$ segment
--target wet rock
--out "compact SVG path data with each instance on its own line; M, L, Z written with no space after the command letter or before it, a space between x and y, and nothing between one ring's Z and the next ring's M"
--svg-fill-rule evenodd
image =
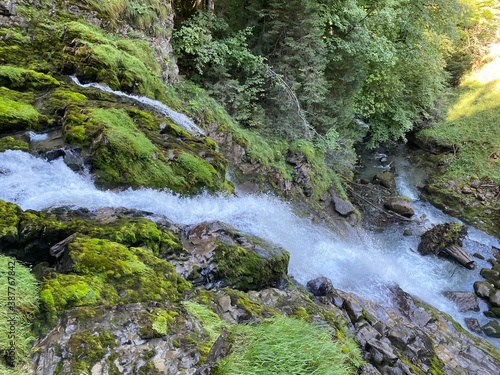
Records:
M44 155L44 156L47 160L48 161L52 161L57 159L66 155L66 152L63 150L65 149L52 149L54 150L47 151Z
M484 312L485 316L487 316L491 318L500 318L500 307L490 307L489 310Z
M347 314L350 320L353 324L360 320L363 316L363 309L360 305L353 301L347 300L345 300L343 306L343 307Z
M313 295L318 296L324 296L333 293L335 290L332 284L331 280L325 277L318 277L318 278L308 281L307 285L306 286L308 291L310 291Z
M467 327L467 328L473 332L477 333L481 333L481 327L478 320L474 318L465 318L464 320Z
M476 294L472 292L450 291L443 293L445 297L454 302L460 312L473 311L479 311L479 306Z
M492 269L483 268L480 272L480 275L492 283L497 280L500 279L500 272Z
M243 234L226 224L218 222L202 223L192 226L186 227L182 236L183 247L186 253L180 258L175 254L167 258L175 267L180 276L187 278L196 286L202 286L208 289L223 287L232 287L236 289L245 291L252 290L259 290L269 287L279 287L287 275L289 255L285 250L259 239Z
M478 281L473 284L474 290L477 295L482 298L489 298L490 293L493 289L494 291L494 286L490 283L486 281Z
M343 216L348 216L353 213L355 209L352 204L342 199L335 195L333 197L333 201L334 207L336 212Z
M500 290L498 289L494 289L490 291L489 297L489 301L493 307L500 307Z
M377 183L390 190L394 190L396 185L394 175L393 173L385 171L374 176L373 180Z
M496 338L500 338L500 323L496 320L492 320L483 326L482 325L482 330L487 336Z
M390 199L384 203L384 207L402 216L409 217L413 216L415 212L413 206L411 202L408 198L404 197L395 197Z
M459 223L445 223L443 224L439 224L427 231L421 236L421 240L418 246L418 252L423 255L427 255L432 254L446 258L454 261L468 269L474 269L476 264L473 260L462 248L462 238L467 234L467 228Z

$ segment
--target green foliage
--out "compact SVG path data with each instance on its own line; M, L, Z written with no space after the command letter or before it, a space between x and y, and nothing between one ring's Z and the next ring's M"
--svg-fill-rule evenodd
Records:
M473 175L480 179L488 178L500 184L500 158L490 157L500 150L500 134L497 129L500 118L500 90L498 81L482 84L472 77L464 82L452 104L445 120L419 132L418 137L424 142L433 142L451 150L455 150L451 156L451 163L447 166L446 173L440 175L437 179L443 182L452 179L464 183Z
M214 98L225 105L226 109L233 118L245 125L253 126L261 110L257 103L263 91L263 85L265 81L263 58L253 54L249 51L246 41L252 30L246 29L235 32L230 30L226 22L214 15L201 12L183 23L174 35L174 44L176 52L185 56L179 60L180 68L190 73L193 80L200 83L213 94Z
M0 373L14 374L22 368L22 366L30 363L30 350L31 344L34 339L31 330L31 323L37 314L39 301L38 292L39 288L38 283L32 274L30 269L13 258L7 257L0 254L0 363Z
M130 0L85 0L82 2L96 10L115 27L119 26L120 21L124 20L131 25L145 32L150 35L157 36L168 37L167 28L160 26L168 21L172 13L169 3L161 0L148 0L144 1Z
M276 316L270 320L257 325L240 325L232 327L234 340L232 353L221 361L216 372L217 375L230 374L243 374L247 375L258 374L327 374L331 375L350 374L362 363L359 354L351 359L348 353L343 352L340 345L332 339L332 333L326 328L299 320L280 316Z

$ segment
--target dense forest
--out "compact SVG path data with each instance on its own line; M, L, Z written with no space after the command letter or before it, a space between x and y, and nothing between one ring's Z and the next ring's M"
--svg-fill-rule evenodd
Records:
M354 161L353 144L363 141L371 148L390 140L404 140L407 133L441 117L448 90L458 84L463 74L470 70L496 36L498 1L447 0L439 1L404 1L386 0L364 1L278 1L254 1L220 0L213 3L175 1L176 29L173 40L181 73L209 91L241 125L256 130L265 136L278 135L289 140L304 139L312 141L319 148L325 150L336 164L351 165Z

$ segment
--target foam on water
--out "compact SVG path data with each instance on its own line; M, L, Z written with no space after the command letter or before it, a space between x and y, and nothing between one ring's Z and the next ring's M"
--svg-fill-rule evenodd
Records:
M152 212L156 216L164 216L176 223L187 224L219 220L230 224L239 230L261 237L283 247L291 254L289 273L304 284L312 278L322 275L330 278L337 288L377 302L388 303L387 289L389 285L398 284L406 291L450 314L460 321L464 318L450 302L442 296L442 292L448 290L472 290L472 282L479 279L478 270L470 271L441 259L420 256L417 252L418 236L406 237L401 234L401 230L388 230L381 234L368 235L366 239L346 240L306 219L298 218L287 203L269 195L217 196L205 194L189 198L183 198L169 192L150 189L130 190L118 192L97 190L89 177L77 174L68 168L61 159L48 162L20 151L7 151L0 154L0 199L16 203L24 209L40 210L45 208L63 206L83 207L94 210L100 207L124 207ZM476 232L475 237L467 240L466 246L479 246L476 251L483 252L492 251L487 246L497 244L496 239ZM477 239L491 241L486 244L477 244Z

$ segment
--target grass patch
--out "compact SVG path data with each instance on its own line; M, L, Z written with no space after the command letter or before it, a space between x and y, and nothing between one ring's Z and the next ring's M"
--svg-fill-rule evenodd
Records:
M34 338L31 332L31 324L38 310L39 299L38 294L39 287L37 282L29 269L14 259L0 254L0 367L0 373L13 374L17 373L22 366L30 363L30 347Z
M340 345L332 339L332 333L328 328L305 322L301 320L279 316L275 317L263 323L256 325L240 325L232 327L232 334L234 338L233 352L219 363L216 375L223 375L227 374L236 375L240 374L249 375L275 375L289 374L346 375L354 373L356 367L361 366L361 361L358 355L356 364L348 354L344 353Z
M436 180L445 181L450 180L465 181L469 178L474 176L479 179L488 178L500 185L500 132L497 127L500 122L500 81L495 81L484 84L476 81L473 75L463 83L458 91L457 95L448 112L447 118L442 122L437 124L431 128L420 131L418 137L425 142L432 140L441 145L449 147L455 150L451 157L451 162L443 175L436 176ZM493 157L497 152L499 157Z

